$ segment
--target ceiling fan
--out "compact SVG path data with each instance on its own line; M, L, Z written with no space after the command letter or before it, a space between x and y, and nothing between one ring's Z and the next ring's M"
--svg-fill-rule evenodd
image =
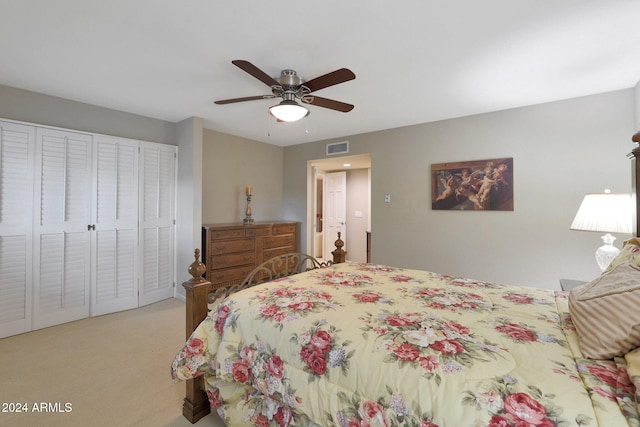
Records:
M287 69L282 70L278 81L273 78L248 61L244 60L233 60L232 63L244 71L271 87L272 94L228 99L215 101L215 103L220 105L248 101L282 97L282 102L269 108L270 112L280 121L295 121L305 117L309 114L309 110L295 100L299 100L304 104L308 104L343 112L348 112L353 109L354 105L313 95L311 93L321 89L355 79L355 74L347 68L342 68L305 82L299 77L295 70Z

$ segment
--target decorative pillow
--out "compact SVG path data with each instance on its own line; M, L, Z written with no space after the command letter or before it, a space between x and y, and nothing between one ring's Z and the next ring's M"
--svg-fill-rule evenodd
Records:
M640 268L632 263L620 263L590 283L573 288L569 294L569 308L572 319L578 333L581 351L585 357L595 359L607 359L617 356L623 356L632 349L640 346Z
M617 266L621 264L631 264L640 267L640 238L635 237L628 240L624 242L623 247L620 253L619 253L605 270L603 273L607 273Z

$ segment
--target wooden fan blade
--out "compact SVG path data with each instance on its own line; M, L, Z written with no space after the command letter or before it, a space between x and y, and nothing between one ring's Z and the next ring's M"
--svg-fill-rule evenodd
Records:
M280 85L280 83L270 76L251 63L245 60L233 60L232 63L241 69L264 83L270 87L274 85Z
M311 92L313 92L327 87L345 82L351 80L355 79L355 74L350 70L346 68L342 68L337 70L315 78L303 83L303 85L310 89Z
M320 97L313 95L309 97L312 98L310 101L302 100L303 103L307 103L313 105L330 109L343 112L347 112L351 111L354 107L354 105L349 104L334 100Z
M271 99L275 97L274 95L258 95L260 96L255 96L236 98L230 99L220 100L213 102L216 104L222 105L227 104L248 101L266 99Z

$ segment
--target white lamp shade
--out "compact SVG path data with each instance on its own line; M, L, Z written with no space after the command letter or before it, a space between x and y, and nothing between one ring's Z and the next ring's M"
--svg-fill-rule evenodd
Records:
M284 100L280 104L270 107L269 111L273 116L282 121L291 122L299 120L305 117L309 114L309 110L303 106L299 105L296 101Z
M612 245L615 239L610 233L632 233L632 225L633 201L630 194L599 193L601 194L587 194L584 198L572 223L570 229L575 230L606 232L607 234L601 237L604 244L595 252L596 260L600 270L604 272L611 262L621 251Z
M632 233L632 218L633 208L631 194L597 193L593 193L585 196L571 225L570 230L595 231L613 233L621 233L628 234Z

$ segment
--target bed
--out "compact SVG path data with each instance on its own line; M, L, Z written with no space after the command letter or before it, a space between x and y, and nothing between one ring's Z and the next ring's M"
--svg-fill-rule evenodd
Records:
M639 284L636 278L640 267L640 238L627 241L622 252L597 281L568 292L505 285L377 264L343 262L319 264L308 258L294 268L281 267L274 278L258 272L260 284L250 283L233 290L213 290L215 302L209 305L210 283L202 279L197 260L191 268L194 279L187 283L187 340L170 365L173 380L188 382L182 413L193 423L214 408L228 426L414 426L425 427L640 426L640 348ZM600 312L604 311L594 326L592 312ZM584 337L599 338L588 344ZM591 333L602 326L604 332Z

